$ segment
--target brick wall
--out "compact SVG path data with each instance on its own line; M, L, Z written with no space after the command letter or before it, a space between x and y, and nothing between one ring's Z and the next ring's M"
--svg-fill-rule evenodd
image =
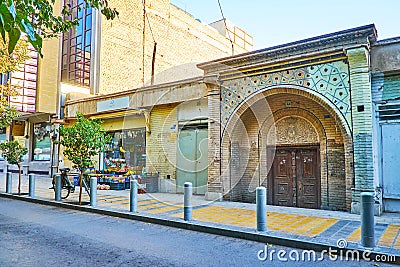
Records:
M148 172L160 172L160 177L165 178L169 175L171 179L176 179L176 160L177 138L177 112L175 104L165 105L155 106L151 111L151 133L146 135L146 153L147 157L146 164ZM174 124L176 128L173 128Z
M155 65L155 72L160 73L173 67L192 62L202 62L231 55L231 45L228 39L220 34L210 27L199 22L189 15L170 4L168 0L146 0L147 14L145 33L145 55L144 82L143 79L143 5L141 0L133 0L128 2L113 0L109 5L116 8L120 13L119 17L112 21L102 20L100 59L100 94L126 90L142 86L143 82L147 85L151 78L151 66L153 51L153 35L157 45L157 49ZM186 71L186 75L199 76L203 73L193 65L181 69L170 76L182 77L181 73ZM244 49L236 48L237 53L245 52Z

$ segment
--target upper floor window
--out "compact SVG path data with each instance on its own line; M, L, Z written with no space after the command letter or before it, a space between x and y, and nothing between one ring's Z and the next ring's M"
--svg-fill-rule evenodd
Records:
M85 3L83 0L64 0L65 5L70 5L72 13L68 18L73 19L78 18L80 24L63 34L62 57L62 81L68 83L76 84L76 85L89 87L91 86L90 77L90 71L92 56L92 24L93 8L84 9Z
M0 84L4 85L8 83L17 91L18 95L9 97L9 102L10 106L22 112L35 112L36 110L37 77L38 71L38 54L30 44L28 50L30 58L20 65L18 70L13 72L0 75Z

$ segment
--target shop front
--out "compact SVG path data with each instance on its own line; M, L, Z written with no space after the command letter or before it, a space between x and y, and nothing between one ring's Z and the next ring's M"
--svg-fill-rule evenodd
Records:
M130 129L108 132L108 133L112 138L111 142L103 153L103 163L99 168L106 173L116 172L121 173L132 172L130 173L141 174L144 169L146 162L146 136L144 127L137 129Z
M144 185L149 182L145 179L150 179L151 175L146 173L146 129L144 116L140 114L132 115L122 114L121 117L104 119L102 127L107 130L107 134L111 136L111 141L107 146L105 150L99 154L98 160L96 160L97 164L94 169L86 171L88 176L97 176L100 189L104 189L121 190L129 188L130 179L136 179L139 183L140 192L146 191Z

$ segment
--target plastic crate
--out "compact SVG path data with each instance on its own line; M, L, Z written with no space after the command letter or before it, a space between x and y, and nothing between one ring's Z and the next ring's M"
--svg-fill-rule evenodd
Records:
M124 190L125 188L125 182L121 182L123 183L110 183L110 189L113 190Z

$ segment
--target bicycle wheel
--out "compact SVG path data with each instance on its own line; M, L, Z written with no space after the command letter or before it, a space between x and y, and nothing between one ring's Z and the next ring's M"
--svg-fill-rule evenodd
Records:
M64 199L65 199L69 196L70 192L71 189L68 187L63 187L61 191L61 198Z
M62 199L66 199L69 195L71 190L71 188L67 187L62 187L61 192L61 197ZM54 191L56 190L55 186L54 189L53 187Z

